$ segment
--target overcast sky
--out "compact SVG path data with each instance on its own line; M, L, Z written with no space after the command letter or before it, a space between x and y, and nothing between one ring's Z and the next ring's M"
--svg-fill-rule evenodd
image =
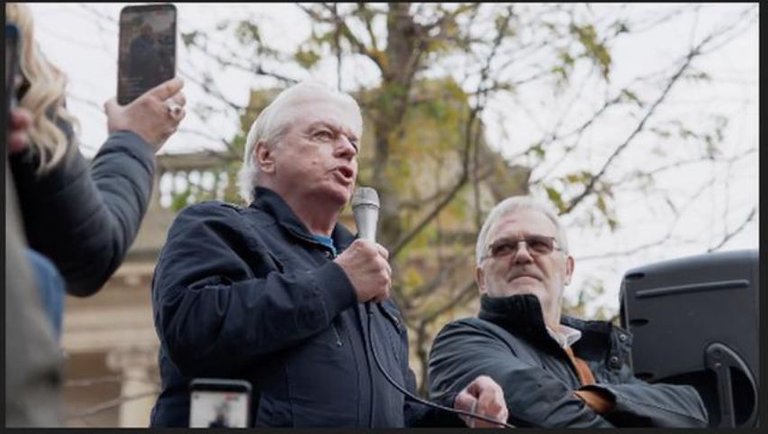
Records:
M711 226L731 228L737 226L758 199L758 157L750 159L717 174L718 187L691 207L675 225L673 242L631 255L619 255L606 259L585 259L606 252L620 252L660 238L670 226L668 213L653 209L638 195L623 195L619 205L619 216L624 225L619 231L572 230L570 241L577 259L574 287L578 287L587 279L595 276L604 280L608 291L602 303L612 308L618 307L618 290L623 273L631 268L660 260L704 253L719 238ZM52 61L63 69L70 79L68 107L82 120L83 153L92 156L105 138L106 121L101 109L102 102L116 93L117 19L122 4L49 4L32 4L39 42ZM722 48L717 56L701 64L701 68L721 79L724 84L720 87L675 95L676 107L692 117L700 109L725 107L731 122L726 137L727 152L734 154L754 146L758 139L758 23ZM681 21L637 37L619 41L612 49L614 68L611 77L616 87L637 75L640 69L657 70L671 63L684 49L711 29L744 9L745 4L708 4L693 20ZM196 29L213 30L219 20L229 17L269 17L261 31L274 47L289 49L308 36L310 30L299 11L290 4L178 4L180 32ZM184 130L203 131L214 136L231 137L236 131L238 120L225 116L215 117L204 125L191 112L183 124ZM168 141L162 152L188 152L217 146L198 135L179 133ZM659 179L658 188L693 190L703 168L677 171ZM233 71L221 71L228 77L224 92L231 98L243 104L247 102L248 90L256 84ZM758 249L758 220L757 216L746 230L729 240L720 250ZM491 144L508 155L517 144L526 140L526 131L504 131L504 122L491 128L491 134L500 137L506 132L506 138ZM191 66L187 51L179 45L178 63L180 71ZM184 90L191 105L204 95L199 89L189 86ZM349 75L357 85L373 84L373 80L358 71ZM322 79L334 67L329 63L316 74ZM642 164L643 155L626 159L624 164ZM675 4L647 4L637 8L673 7ZM608 138L597 135L593 139L597 148ZM508 114L500 109L486 114L491 117ZM733 215L727 219L722 216L727 212ZM106 18L97 21L99 13ZM657 212L658 218L647 218Z

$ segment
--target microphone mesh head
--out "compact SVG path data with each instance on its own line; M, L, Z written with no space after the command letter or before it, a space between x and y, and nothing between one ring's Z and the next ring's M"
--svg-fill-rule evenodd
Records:
M353 209L361 205L366 205L373 206L378 209L380 205L377 191L375 189L368 187L358 187L355 191L353 195L351 203Z

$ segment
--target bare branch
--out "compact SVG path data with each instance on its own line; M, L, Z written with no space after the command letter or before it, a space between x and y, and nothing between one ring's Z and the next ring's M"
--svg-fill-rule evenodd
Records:
M198 47L205 55L219 62L222 67L228 67L240 70L241 71L257 75L265 76L277 79L284 84L294 84L298 82L297 79L280 74L276 72L265 69L261 64L245 64L237 63L230 59L225 59L221 56L212 54Z
M619 185L637 178L639 175L650 176L654 176L666 171L677 169L684 166L713 160L708 156L702 156L696 158L681 160L654 168L654 169L644 172L633 172L628 174L624 177L616 182L614 185ZM757 148L751 148L740 154L734 156L726 160L729 164L746 157L757 152Z
M202 138L210 140L214 142L218 142L224 145L231 150L232 148L232 142L223 137L218 137L214 136L209 133L203 131L195 130L187 128L179 128L176 133L181 133L185 134L198 136Z
M476 282L473 278L466 281L463 286L458 295L454 297L442 306L436 309L424 317L422 323L426 324L432 322L450 310L465 302L469 295L474 294L476 287Z
M336 27L336 29L352 46L357 52L369 58L378 66L381 71L385 71L385 67L383 63L378 50L371 50L362 43L347 25L344 18L339 15L336 9L327 4L323 3L323 7L332 15L329 18L323 17L316 12L304 6L298 5L302 10L315 20L332 24Z
M699 55L699 50L715 35L711 35L691 50L686 56L685 60L681 66L670 79L660 95L649 108L646 113L627 139L614 150L602 167L595 175L591 176L582 193L572 199L567 207L562 213L566 214L570 212L585 198L592 193L595 186L605 173L612 163L628 146L641 131L643 131L645 124L648 120L655 112L657 107L665 100L673 86L676 84L690 65L693 59Z
M380 51L378 40L373 29L373 20L377 12L372 10L367 7L366 3L362 2L357 2L358 13L362 18L371 41L371 45L372 49L376 52Z
M723 238L719 243L714 246L707 249L707 253L709 253L717 250L721 247L736 235L745 229L748 224L754 220L757 211L757 207L753 206L750 212L743 222L737 227L733 230L725 234Z
M714 184L715 179L711 178L700 187L688 200L682 207L682 210L678 210L668 199L668 204L674 213L675 217L666 234L660 239L626 250L614 252L609 252L596 255L585 256L577 258L580 262L590 260L611 258L619 256L628 256L649 248L655 247L660 245L671 239L675 227L681 218L683 211L693 204L695 200L705 192L708 188Z
M437 276L428 283L421 286L413 290L408 296L413 299L419 298L424 295L433 293L438 287L442 285L453 272L455 272L457 266L467 258L463 255L457 255L449 259L449 263L441 266Z

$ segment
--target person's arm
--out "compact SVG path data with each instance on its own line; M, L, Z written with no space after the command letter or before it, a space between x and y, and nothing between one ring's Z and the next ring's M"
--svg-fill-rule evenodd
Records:
M608 384L600 383L582 387L582 390L605 396L613 403L611 410L605 414L606 418L619 426L680 427L706 427L708 423L708 416L704 405L697 391L692 386L664 384L650 384L634 377L629 374L623 384Z
M501 388L490 378L486 376L480 376L458 393L454 392L444 394L430 402L449 408L472 412L491 419L506 422L508 415ZM470 417L446 410L437 408L407 399L404 408L406 426L411 427L488 427L497 428L502 426L488 421ZM416 384L414 372L409 369L407 373L407 388L411 393L416 394Z
M586 405L582 399L578 398L570 387L547 371L522 360L498 337L491 332L467 322L455 322L446 326L437 336L430 353L429 368L430 396L438 397L461 389L479 375L487 375L497 382L503 389L509 415L509 422L517 426L550 427L613 427L610 422Z
M356 303L355 291L343 270L336 262L330 262L313 269L292 270L289 264L282 264L257 241L258 235L251 227L246 228L239 211L221 203L209 202L188 207L178 215L169 232L167 241L156 266L152 290L152 300L156 329L170 359L186 377L232 375L300 342L328 328L336 315ZM245 238L246 230L254 234Z
M155 167L154 154L175 131L184 114L183 109L178 117L169 116L163 101L170 98L183 106L185 99L181 89L184 83L179 79L173 79L156 86L126 106L117 106L113 99L105 104L110 135L92 161L90 168L77 147L72 126L62 119L56 119L56 124L68 139L66 154L61 162L43 174L36 173L40 158L31 147L9 156L17 190L29 245L53 261L65 279L68 293L78 296L89 296L98 291L120 265L137 234L150 200Z
M154 172L154 157L150 147L138 136L130 132L122 131L112 134L95 157L90 170L84 158L76 148L69 149L62 162L43 175L35 174L35 157L31 150L11 157L11 163L30 247L51 259L65 278L68 292L78 296L87 296L97 292L120 264L137 233L150 197Z

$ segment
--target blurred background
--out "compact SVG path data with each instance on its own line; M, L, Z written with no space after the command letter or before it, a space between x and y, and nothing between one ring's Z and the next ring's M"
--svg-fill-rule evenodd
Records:
M146 426L159 386L156 356L159 345L152 321L150 290L155 261L175 214L187 204L212 199L240 202L234 180L241 160L245 133L261 108L284 86L310 77L355 95L366 117L358 184L376 187L383 202L377 239L391 251L395 298L407 319L412 353L411 364L423 388L427 356L434 335L448 320L477 313L477 294L474 278L474 239L490 207L507 196L528 193L545 198L556 207L569 230L569 244L576 262L574 280L566 290L566 314L617 321L622 276L630 269L659 261L716 251L758 249L758 55L759 7L757 3L615 4L441 4L437 3L357 4L314 3L212 4L178 4L177 74L185 79L188 116L160 153L153 202L126 261L98 295L85 299L67 298L62 345L67 355L65 397L68 426ZM81 121L83 153L92 157L107 135L102 103L116 94L119 11L126 3L33 3L37 36L45 54L69 76L68 107ZM355 227L348 208L341 220Z

